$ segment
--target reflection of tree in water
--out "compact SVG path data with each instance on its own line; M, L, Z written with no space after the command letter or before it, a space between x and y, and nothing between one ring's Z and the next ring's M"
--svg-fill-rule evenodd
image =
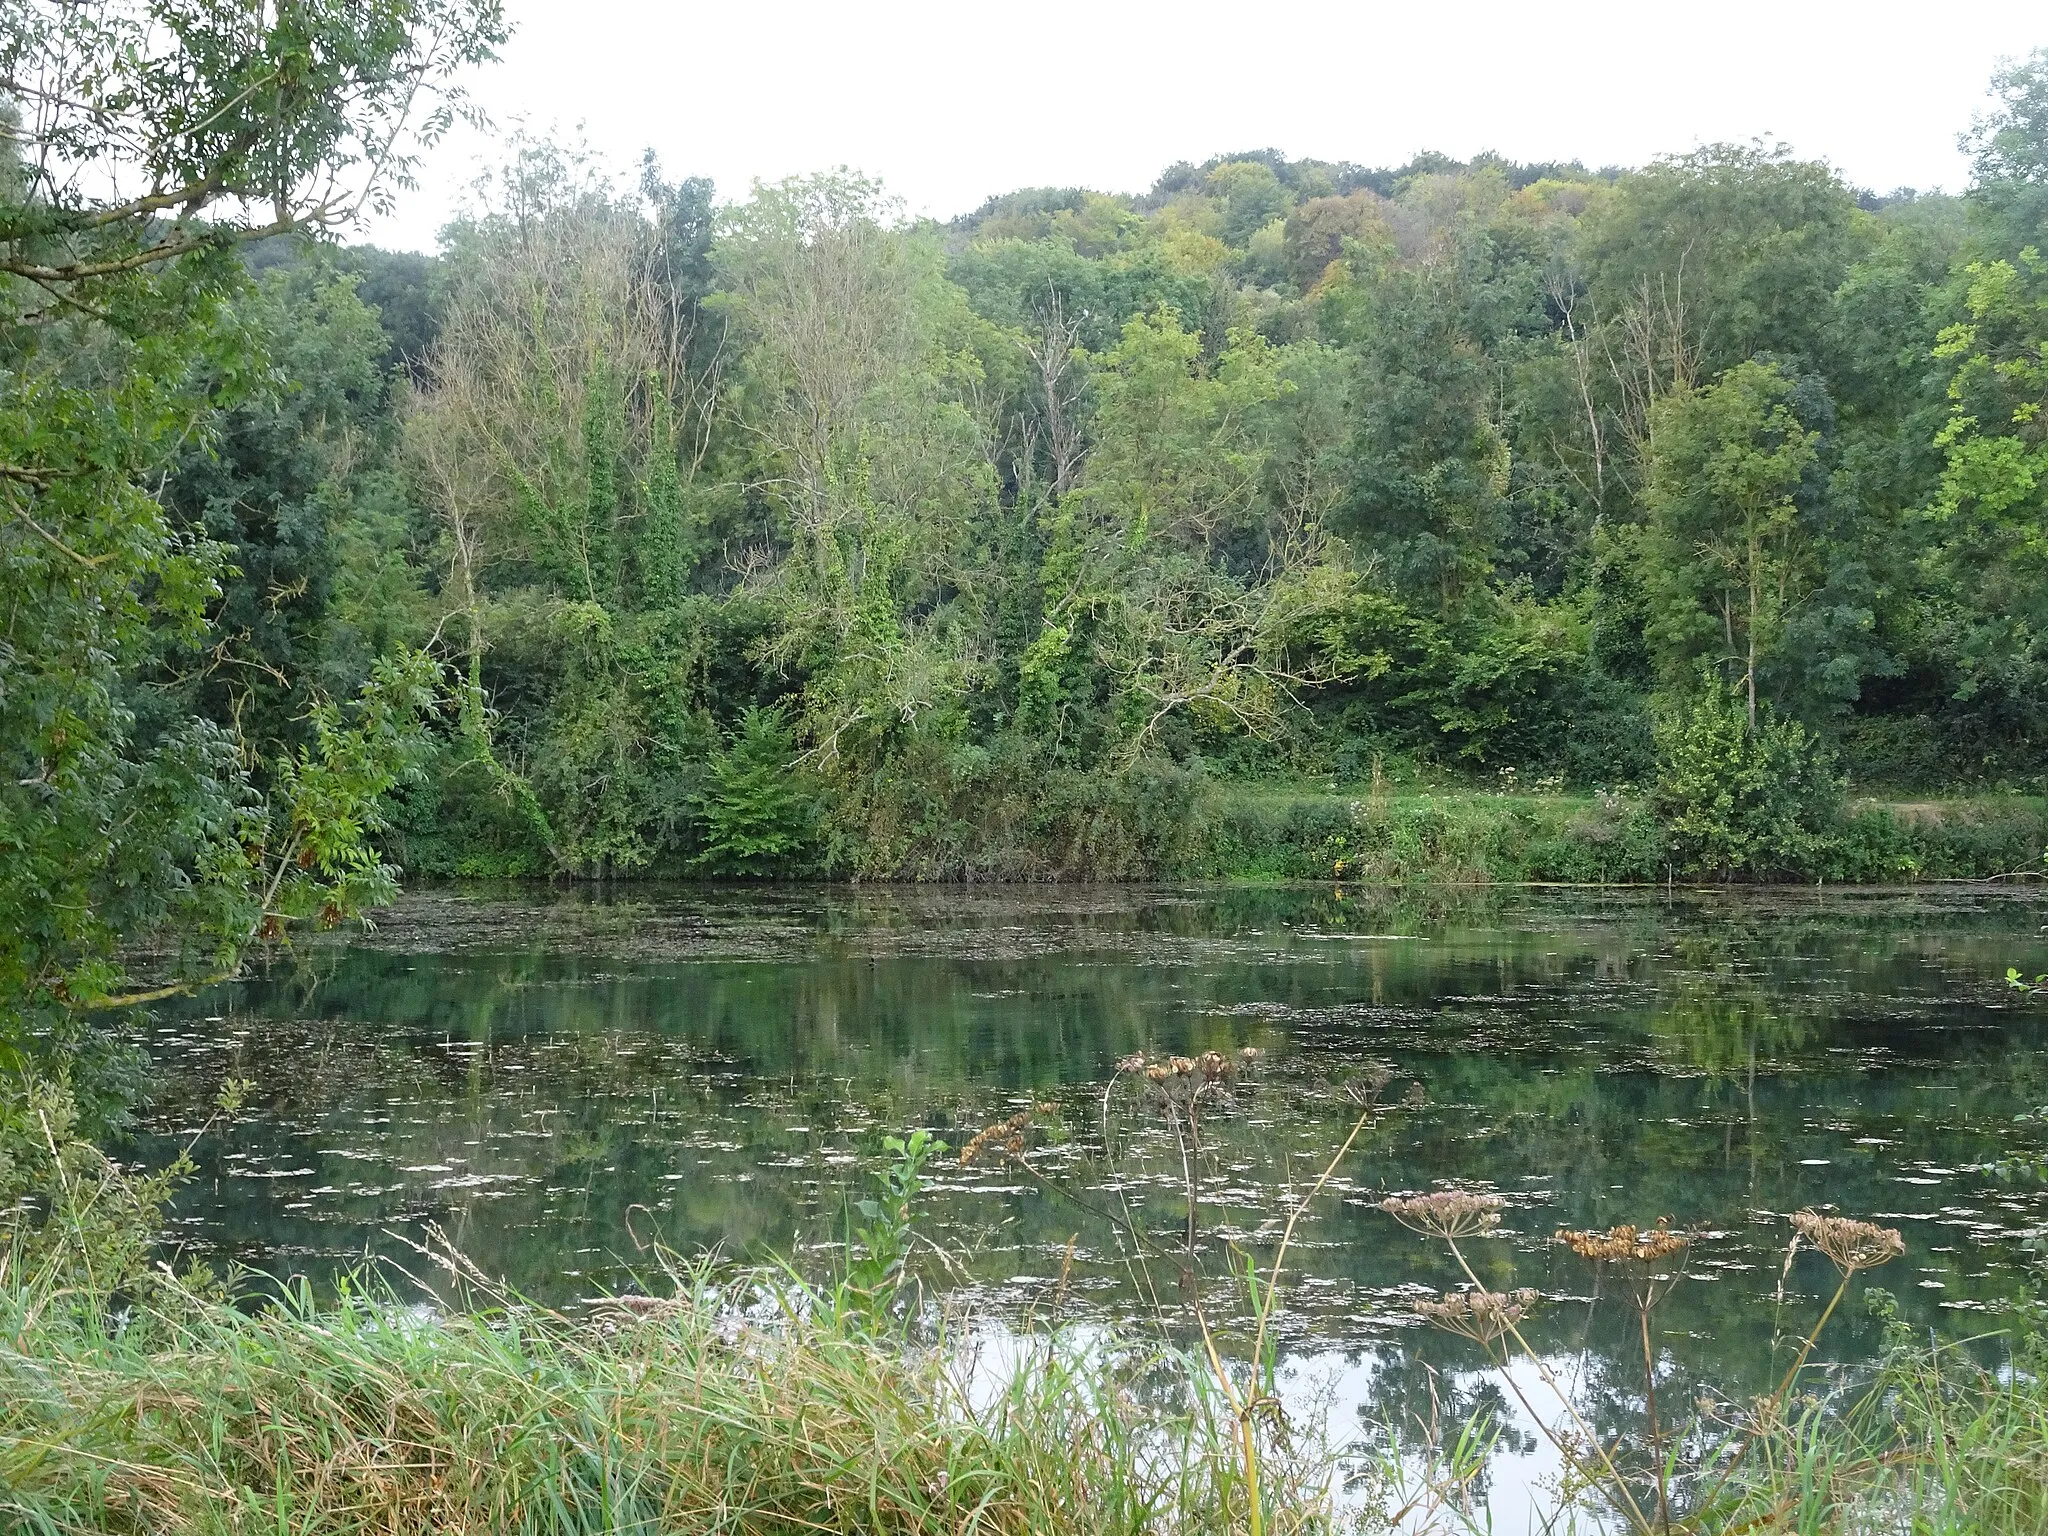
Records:
M1831 998L1791 997L1731 968L1711 973L1686 972L1662 987L1647 1027L1658 1060L1670 1067L1753 1081L1756 1069L1798 1059L1837 1015L1839 1005Z
M1425 1335L1411 1344L1406 1342L1376 1351L1369 1385L1355 1412L1361 1440L1384 1447L1396 1433L1404 1451L1442 1465L1469 1424L1478 1424L1482 1441L1495 1436L1495 1456L1525 1457L1537 1450L1537 1435L1517 1422L1521 1416L1476 1346L1461 1348L1439 1336ZM1490 1461L1469 1486L1472 1505L1484 1506L1491 1489L1494 1465Z
M1511 1196L1512 1240L1487 1245L1486 1283L1574 1291L1545 1242L1551 1229L1658 1217L1727 1229L1676 1312L1719 1381L1749 1382L1769 1359L1769 1326L1753 1303L1772 1284L1780 1234L1752 1212L1831 1200L1853 1209L1890 1210L1902 1162L1964 1170L2004 1146L2014 1110L2043 1100L2039 1061L2009 1019L1954 983L1981 949L1987 978L2032 953L2012 936L2034 909L1960 910L1928 936L1928 905L1637 895L1566 902L1508 891L1338 903L1331 891L846 892L525 897L504 907L440 896L455 918L393 914L367 946L315 951L308 976L278 975L167 1013L158 1027L159 1127L183 1124L229 1071L257 1079L259 1115L214 1149L181 1215L193 1231L315 1269L426 1218L447 1224L484 1267L555 1295L578 1295L637 1259L628 1230L747 1257L828 1235L884 1130L918 1122L959 1143L989 1121L1042 1102L1040 1151L1090 1186L1100 1083L1119 1056L1267 1047L1266 1082L1213 1127L1202 1198L1220 1232L1247 1236L1348 1122L1333 1090L1363 1060L1382 1057L1426 1084L1430 1101L1363 1147L1301 1234L1299 1326L1321 1340L1357 1340L1356 1318L1398 1304L1400 1286L1440 1283L1427 1254L1390 1243L1372 1199L1448 1179L1493 1181ZM1045 1303L1071 1237L1078 1241L1070 1305L1127 1311L1133 1295L1110 1227L1056 1205L1002 1170L945 1169L925 1215L997 1305ZM1179 1172L1157 1126L1138 1128L1136 1195L1147 1221L1170 1233L1185 1216ZM1990 1294L1978 1251L1960 1238L1917 1260L1948 1291L1910 1291L1902 1304L1923 1316L1945 1295ZM1830 1324L1854 1351L1875 1341L1859 1316ZM2032 1198L2003 1191L1980 1200L1959 1174L1945 1203ZM1627 1340L1597 1335L1589 1348L1628 1359Z

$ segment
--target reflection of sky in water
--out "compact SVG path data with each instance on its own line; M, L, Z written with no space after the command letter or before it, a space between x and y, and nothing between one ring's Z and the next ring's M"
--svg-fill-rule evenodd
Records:
M1412 1326L1412 1298L1454 1284L1447 1258L1373 1209L1381 1195L1455 1179L1505 1196L1504 1236L1470 1250L1487 1284L1539 1286L1550 1298L1533 1341L1592 1361L1585 1392L1621 1416L1641 1391L1630 1318L1567 1304L1592 1282L1548 1237L1555 1228L1670 1218L1705 1232L1661 1318L1672 1348L1723 1392L1756 1391L1767 1376L1787 1210L1824 1203L1903 1227L1910 1251L1880 1277L1917 1326L1971 1324L2026 1280L2048 1197L1987 1170L1998 1157L2048 1146L2048 1130L2016 1118L2048 1099L2041 1010L2004 991L2006 966L2048 971L2047 904L2023 895L1469 895L1373 904L1312 891L809 891L748 893L630 891L622 898L411 896L371 934L313 955L304 973L223 989L160 1019L149 1042L163 1080L153 1130L192 1125L223 1073L255 1079L252 1116L201 1150L201 1177L178 1203L178 1233L204 1256L325 1273L438 1223L483 1268L552 1301L626 1283L638 1240L749 1257L829 1240L889 1129L931 1124L952 1140L1030 1105L1039 1170L1170 1242L1186 1223L1178 1151L1127 1093L1112 1118L1121 1176L1102 1164L1102 1082L1122 1054L1262 1048L1258 1075L1210 1123L1201 1174L1203 1231L1256 1242L1288 1189L1303 1186L1348 1124L1346 1079L1376 1059L1427 1095L1373 1129L1301 1233L1288 1345L1310 1364L1361 1351L1339 1390L1403 1412L1428 1373L1462 1382L1478 1353ZM1013 1167L936 1168L926 1230L958 1255L968 1296L993 1317L1145 1315L1144 1286L1113 1223L1048 1195ZM1876 1347L1876 1325L1857 1307L1832 1326L1824 1350L1855 1360ZM1826 1280L1810 1256L1787 1279L1785 1325L1802 1318Z

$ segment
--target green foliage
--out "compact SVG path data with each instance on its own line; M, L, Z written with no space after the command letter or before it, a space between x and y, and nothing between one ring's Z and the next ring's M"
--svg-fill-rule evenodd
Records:
M494 879L546 877L554 871L552 830L529 781L503 768L487 742L474 732L465 731L427 743L417 776L393 812L398 857L407 869L429 876Z
M1756 720L1761 674L1778 658L1791 627L1791 617L1812 583L1794 495L1815 459L1817 435L1804 428L1790 406L1791 382L1777 366L1752 360L1729 370L1710 388L1666 394L1655 407L1647 498L1650 514L1643 550L1651 604L1649 638L1669 683L1682 688L1706 660L1725 677L1739 679L1751 722Z
M947 1144L921 1127L904 1136L887 1135L882 1144L890 1163L873 1174L878 1193L857 1203L862 1224L855 1228L848 1246L845 1270L833 1291L833 1308L840 1317L861 1320L876 1328L886 1327L895 1319L900 1301L911 1278L910 1263L914 1240L913 1205L922 1186L925 1164L949 1150Z
M1375 752L1490 776L1502 769L1620 792L1650 777L1655 700L1681 700L1702 663L1845 749L1860 773L1910 759L1882 742L1960 741L1906 776L2009 781L2038 770L2030 632L2002 643L1999 613L1963 580L1968 517L1926 518L1941 468L1938 330L1971 236L1954 200L1899 200L1872 216L1834 172L1773 147L1713 147L1627 174L1428 157L1387 173L1247 153L1171 170L1144 200L1041 187L994 200L935 239L871 182L841 174L766 186L712 218L708 190L648 177L637 205L564 147L518 140L496 204L452 232L444 322L406 438L449 571L438 603L492 709L486 743L553 835L491 835L491 866L613 873L781 869L789 847L737 853L704 808L737 761L710 724L779 708L817 807L815 866L865 877L1148 873L1199 866L1202 832L1159 829L1130 786L1175 775L1198 805L1203 775L1356 773ZM1826 868L1898 869L1921 832L1869 822Z
M811 794L793 760L794 740L779 709L753 707L745 712L728 744L712 755L698 806L703 825L701 851L691 860L694 867L719 876L756 876L802 872L813 845L815 815Z
M188 3L54 5L18 0L0 23L0 69L18 106L0 155L0 650L0 1067L59 1067L86 1047L92 1011L159 996L164 986L127 987L124 954L142 939L166 941L180 953L170 987L233 969L251 944L279 939L292 919L336 920L388 891L393 873L373 851L381 797L405 774L432 688L433 663L396 645L375 666L347 711L324 702L312 629L326 573L325 537L349 478L336 467L334 438L379 404L368 317L344 283L310 269L253 284L238 251L262 239L329 228L382 199L383 177L405 172L410 113L431 137L461 103L448 72L486 56L503 31L495 5L458 0L383 10L231 12ZM131 198L113 189L133 170L152 190Z
M1324 690L1316 706L1334 734L1475 767L1561 770L1575 785L1618 785L1639 781L1647 767L1646 730L1641 702L1591 663L1586 628L1579 614L1564 606L1510 600L1470 605L1449 621L1437 620L1385 592L1358 592L1319 624L1317 638L1341 681Z
M12 655L0 805L6 940L42 1033L120 985L108 958L127 934L179 931L188 976L226 966L272 918L335 916L388 889L380 840L421 870L452 875L1062 877L1320 869L1322 844L1360 829L1249 813L1216 780L1354 778L1388 754L1462 785L1559 780L1626 806L1653 774L1652 716L1682 707L1702 664L1738 686L1760 737L1766 705L1834 747L1864 788L2037 787L2048 773L2048 618L2041 610L2039 59L1999 74L1968 198L1866 196L1779 146L1711 146L1627 172L1428 155L1382 171L1248 151L1169 169L1145 197L1026 188L938 230L850 173L792 179L730 202L652 162L615 184L583 149L520 133L436 258L311 245L405 168L385 144L410 89L437 93L429 137L462 108L446 71L490 52L503 24L487 0L318 20L293 54L285 18L224 21L177 1L73 11L20 0L9 60L123 85L117 124L56 89L30 125L74 164L129 151L192 201L101 203L9 147L0 230L9 332L0 458ZM258 914L245 899L289 842L305 764L339 742L331 706L422 647L460 676L460 708L371 774L400 809L335 802L338 843ZM1410 818L1377 843L1386 868L1643 876L1642 814L1576 809ZM1688 851L1836 878L1983 867L2004 830L1868 811L1806 849Z
M1796 878L1818 869L1832 848L1843 790L1825 746L1797 721L1778 718L1765 706L1752 725L1741 693L1710 678L1689 705L1662 720L1657 727L1657 765L1648 805L1666 829L1669 867L1682 875L1720 879Z
M95 1144L68 1081L15 1073L0 1088L0 1288L79 1311L133 1302L170 1275L158 1256L164 1208L176 1189L193 1172L191 1149L222 1118L238 1113L249 1085L232 1077L221 1086L210 1117L166 1167L142 1172L117 1165ZM196 1269L185 1279L203 1285L207 1277Z
M256 866L272 865L257 925L260 936L280 937L285 921L313 917L329 927L356 911L385 902L394 891L397 870L382 860L375 838L387 828L386 802L395 789L415 774L424 742L424 721L439 706L441 668L422 653L414 652L379 661L346 710L320 698L309 708L312 742L276 760L269 785L269 841L257 849Z
M80 1288L91 1295L109 1296L147 1276L157 1242L163 1205L190 1165L176 1164L148 1175L131 1175L117 1166L81 1131L79 1109L67 1086L15 1073L0 1094L0 1284Z
M1391 793L1363 796L1225 789L1204 808L1198 852L1184 873L1254 879L1325 880L1367 888L1392 883L1484 884L1497 882L1646 883L1662 876L1663 829L1641 804L1603 791L1591 797L1552 795Z
M1995 237L2008 253L2019 246L2048 244L2048 49L2037 49L2027 57L2008 64L1994 75L1991 84L1998 108L1976 120L1964 143L1973 153L1975 181L1970 194L1973 203L1986 214Z

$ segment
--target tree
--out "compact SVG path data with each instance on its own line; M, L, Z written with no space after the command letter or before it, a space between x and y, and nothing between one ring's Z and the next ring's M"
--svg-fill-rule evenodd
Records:
M422 660L395 662L375 674L353 713L321 704L306 745L253 764L228 726L163 708L142 678L173 671L211 645L226 553L201 530L175 528L155 491L182 451L214 429L221 406L256 397L270 382L264 353L227 304L247 280L236 251L256 238L337 228L384 202L409 169L408 132L434 136L463 105L450 74L487 56L504 31L495 0L387 0L366 7L220 6L200 0L5 0L0 5L0 85L13 105L0 182L0 696L0 1054L68 1046L93 1009L146 1000L161 989L127 985L122 946L167 927L185 938L184 975L220 975L294 919L336 919L390 886L372 845L379 799L404 770L431 670Z
M691 862L695 868L723 876L756 876L792 873L802 865L813 837L814 805L792 763L796 745L779 711L755 707L746 711L726 746L712 755L699 809L705 824L702 849Z
M1341 197L1317 197L1305 201L1286 214L1282 245L1292 279L1304 293L1316 285L1332 263L1344 258L1349 242L1388 246L1394 237L1383 200L1368 189L1361 188Z
M1795 495L1816 453L1817 434L1804 429L1788 404L1792 384L1776 365L1752 360L1729 370L1712 386L1667 395L1657 403L1647 499L1649 520L1645 549L1652 605L1651 638L1669 681L1681 687L1702 658L1737 677L1750 724L1757 720L1759 670L1772 659L1806 585Z
M1254 333L1235 332L1213 366L1201 363L1201 338L1165 309L1130 320L1117 347L1098 360L1098 439L1081 489L1062 506L1046 568L1046 631L1032 647L1034 677L1050 680L1054 656L1077 644L1089 647L1113 680L1122 715L1121 752L1129 759L1151 749L1169 718L1185 713L1210 730L1269 735L1293 690L1325 676L1323 658L1293 649L1319 615L1343 600L1349 581L1326 521L1333 500L1328 466L1343 427L1325 392L1335 382L1313 343L1279 352Z
M1256 232L1287 214L1295 199L1268 165L1252 160L1234 160L1216 166L1204 179L1202 193L1220 200L1223 206L1218 233L1227 245L1242 249Z
M898 209L876 184L842 173L758 188L752 200L730 211L714 254L722 287L714 303L731 318L742 351L736 402L741 427L756 444L751 487L779 513L777 527L751 551L750 590L776 607L781 625L763 660L806 673L804 727L819 761L827 766L857 741L872 749L934 711L949 712L972 682L974 633L961 597L973 584L975 523L997 502L988 433L966 402L986 370L979 355L1001 345L943 276L938 250L922 235L895 227Z
M1494 415L1497 381L1475 313L1484 303L1475 281L1478 253L1471 244L1445 238L1417 263L1349 273L1343 281L1325 280L1324 333L1360 361L1348 494L1337 525L1355 548L1381 562L1394 587L1448 614L1487 582L1503 537L1512 462L1509 446Z
M2048 572L2048 258L2027 246L2014 261L1971 262L1962 272L1965 319L1942 330L1935 349L1936 360L1950 367L1948 418L1934 438L1944 463L1929 512L1939 538L1928 563L1948 594L1958 639L1959 693L2001 693L2015 700L2038 700L2048 657L2048 602L2042 597Z
M1685 391L1761 352L1812 360L1821 352L1830 296L1874 232L1839 175L1825 164L1797 160L1783 145L1709 145L1625 177L1588 211L1581 254L1588 280L1587 320L1595 325L1619 406L1619 424L1640 465L1652 449L1656 402L1668 393Z
M2048 47L1995 73L1991 90L1998 100L1998 108L1976 121L1962 143L1973 155L1974 182L1969 199L1989 215L2003 255L2012 255L2019 247L2048 245Z
M329 646L329 608L337 576L337 534L363 502L385 507L394 497L384 469L391 436L380 357L386 341L375 314L357 298L355 279L336 273L317 247L273 264L230 300L225 315L235 327L260 338L272 378L268 387L213 413L209 428L181 452L161 498L175 528L217 543L232 570L211 613L208 661L192 670L178 701L188 713L233 724L246 754L265 759L307 739L307 709L317 692L350 694L389 645L345 656ZM226 392L218 380L206 392L218 399Z

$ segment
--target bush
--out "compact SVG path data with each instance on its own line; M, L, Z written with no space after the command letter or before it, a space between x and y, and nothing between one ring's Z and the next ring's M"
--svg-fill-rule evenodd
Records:
M1348 797L1322 792L1227 788L1211 794L1197 826L1201 840L1175 874L1260 879L1334 880L1367 885L1427 882L1458 884L1523 881L1590 883L1646 882L1662 872L1663 833L1639 803L1604 791L1591 798L1475 792Z
M1651 718L1639 695L1626 685L1591 670L1584 675L1567 729L1555 754L1555 764L1568 784L1579 787L1609 789L1646 782L1655 769L1655 745Z
M1558 833L1539 837L1530 852L1530 878L1576 884L1638 883L1655 880L1663 870L1664 836L1661 826L1642 804L1604 790L1595 794L1593 802L1571 816Z
M483 879L544 877L554 870L551 829L530 783L502 767L483 738L466 730L434 744L419 783L409 788L392 820L397 833L392 852L409 873L432 876Z
M1805 877L1824 870L1838 834L1844 788L1823 745L1796 721L1776 719L1766 707L1752 725L1735 690L1712 678L1690 706L1659 723L1656 733L1657 763L1649 807L1665 828L1669 863L1678 874L1724 879Z
M177 1184L190 1174L189 1146L165 1169L152 1173L131 1171L112 1161L86 1136L77 1102L67 1082L9 1073L0 1080L0 1285L40 1296L81 1298L85 1305L110 1308L119 1297L133 1298L166 1272L152 1267L163 1210ZM217 1110L232 1115L247 1085L231 1079L222 1090Z
M779 709L754 706L746 710L728 745L713 755L708 767L708 782L697 803L702 822L702 847L690 862L693 868L713 875L755 877L805 873L813 859L817 813L815 798L795 764L793 735Z

